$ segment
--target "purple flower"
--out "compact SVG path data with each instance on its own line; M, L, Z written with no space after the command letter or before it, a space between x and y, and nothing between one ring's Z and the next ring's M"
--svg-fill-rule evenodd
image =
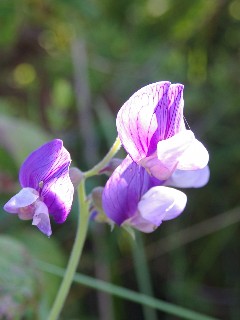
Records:
M187 200L186 196L183 192L162 185L165 181L160 181L155 178L150 176L147 171L136 163L128 156L127 156L121 164L113 173L107 182L102 195L102 203L103 209L108 217L110 219L120 226L127 225L144 232L153 232L163 221L172 219L178 216L184 210Z
M63 223L66 219L70 211L72 203L74 190L72 183L69 176L69 168L71 160L69 152L63 147L63 141L56 139L45 144L30 154L20 168L19 177L20 184L22 188L20 192L14 196L5 204L4 209L6 211L13 214L18 214L19 218L23 220L28 220L32 219L32 224L38 227L39 230L49 237L52 233L49 215L51 213L56 223Z
M183 84L172 84L166 81L151 84L144 87L134 93L118 112L116 124L119 136L125 149L134 161L145 168L151 175L161 180L167 180L176 169L181 170L194 170L203 169L207 165L209 158L208 152L202 144L195 137L191 130L187 130L184 123L183 112L184 101L183 100Z

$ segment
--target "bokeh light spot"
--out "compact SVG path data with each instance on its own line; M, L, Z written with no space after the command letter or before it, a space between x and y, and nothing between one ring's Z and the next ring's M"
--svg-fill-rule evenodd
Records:
M231 2L229 6L229 13L234 19L239 20L240 20L240 1L236 0L232 2Z
M21 63L23 64L19 64L15 69L13 73L14 81L20 86L26 86L30 84L34 81L36 77L36 73L34 67L31 65L27 63Z
M169 6L168 2L165 0L148 0L147 5L147 10L150 15L154 17L158 17L162 15L168 10Z

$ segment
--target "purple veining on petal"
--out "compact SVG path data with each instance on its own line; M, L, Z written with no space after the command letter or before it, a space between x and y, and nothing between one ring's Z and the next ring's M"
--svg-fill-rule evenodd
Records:
M117 130L122 143L127 151L134 161L138 162L145 157L150 155L156 150L158 141L165 139L172 136L176 133L185 128L183 117L183 85L179 84L172 84L166 81L151 84L142 88L132 95L128 101L121 108L117 116Z
M137 209L137 205L141 197L148 189L150 184L152 183L150 177L147 173L145 169L139 166L135 163L127 156L122 163L114 172L107 182L103 192L103 208L107 216L116 223L120 225L126 220L132 216L133 216Z
M183 90L184 86L181 84L171 84L168 89L168 91L164 92L154 112L155 117L157 122L157 129L151 139L148 150L146 156L149 156L156 151L157 143L160 141L167 139L171 137L180 131L185 129L185 126L183 118L183 109L184 105L183 96ZM145 112L148 112L147 108Z
M168 111L167 113L168 117L166 125L165 136L160 138L160 140L167 139L171 137L177 133L183 130L185 130L185 126L183 116L183 110L184 106L183 93L184 86L181 84L172 84L169 89L168 94Z
M142 88L132 95L119 111L116 123L119 137L124 147L132 159L137 163L145 168L149 174L161 180L167 180L176 169L185 170L197 170L205 167L209 160L209 154L205 147L196 139L191 131L186 129L184 121L183 112L184 105L183 94L184 85L180 84L174 84L167 81L150 84Z
M170 84L169 82L160 82L158 83L149 85L139 90L131 96L129 100L122 106L118 113L116 123L119 136L124 146L127 151L136 162L147 154L148 150L148 144L150 141L152 136L157 129L157 122L154 114L156 107L160 102Z

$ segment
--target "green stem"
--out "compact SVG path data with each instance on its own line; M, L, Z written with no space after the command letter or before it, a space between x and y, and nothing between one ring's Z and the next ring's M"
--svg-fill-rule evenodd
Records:
M80 184L78 190L78 196L81 214L79 214L77 232L76 236L70 257L64 276L64 277L57 295L49 315L48 320L57 320L61 311L71 286L81 255L83 247L86 237L88 226L89 215L88 212L88 204L86 200L85 187L85 183L84 178Z
M121 143L119 137L117 137L114 143L109 151L103 159L96 165L91 169L88 171L84 172L84 177L86 178L99 174L100 170L102 170L109 162L119 150L121 146Z

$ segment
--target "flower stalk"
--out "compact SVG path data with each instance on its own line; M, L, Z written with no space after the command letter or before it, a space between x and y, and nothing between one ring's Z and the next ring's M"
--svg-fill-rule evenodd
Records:
M80 184L78 188L78 192L79 210L81 214L79 213L78 221L77 232L73 247L67 267L64 276L63 280L55 300L49 315L48 320L57 320L61 311L67 296L71 285L81 256L87 233L89 217L88 205L86 197L85 186L85 180L83 179Z
M65 273L63 280L53 305L49 315L48 320L56 320L59 316L62 309L67 296L74 278L79 261L81 256L87 233L89 217L89 205L87 201L86 193L85 188L85 182L86 178L93 176L98 174L100 170L104 168L119 150L121 146L120 139L117 137L114 143L105 157L96 165L91 169L85 172L81 181L78 188L78 193L79 213L77 231L76 237L74 243L68 264Z
M120 137L117 137L114 143L108 152L102 160L96 165L91 169L88 171L84 172L84 177L87 178L91 177L95 175L98 175L99 173L109 162L119 150L121 147L121 142L119 138Z

